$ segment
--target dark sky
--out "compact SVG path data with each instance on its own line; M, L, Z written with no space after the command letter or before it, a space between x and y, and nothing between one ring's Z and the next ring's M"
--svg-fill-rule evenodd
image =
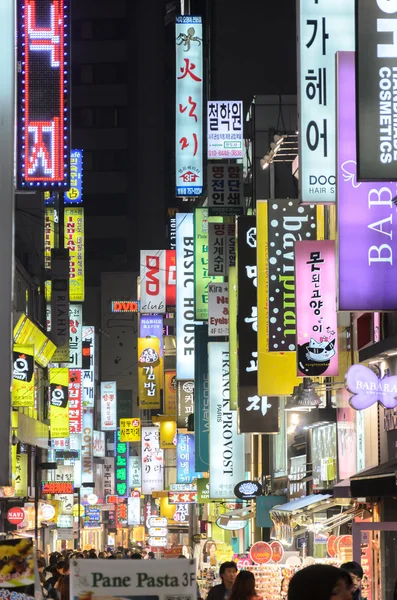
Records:
M296 17L295 0L211 0L212 22L212 80L213 84L212 95L213 99L243 99L246 107L255 94L296 94Z

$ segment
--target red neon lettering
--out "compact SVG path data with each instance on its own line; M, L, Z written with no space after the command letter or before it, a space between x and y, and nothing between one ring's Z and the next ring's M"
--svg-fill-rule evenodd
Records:
M160 256L152 256L146 255L146 267L147 271L146 276L146 293L149 295L155 296L159 294L160 288L160 283L158 277L156 277L160 270Z

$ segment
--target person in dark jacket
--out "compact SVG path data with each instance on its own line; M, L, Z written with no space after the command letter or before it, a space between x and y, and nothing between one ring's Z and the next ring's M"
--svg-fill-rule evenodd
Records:
M228 600L231 593L232 588L237 575L237 564L233 561L228 561L221 564L219 573L222 583L213 587L209 592L207 596L207 600Z
M362 580L364 575L363 570L360 564L354 561L343 563L340 568L349 573L351 577L353 584L352 590L353 596L353 600L363 600L361 592L361 588Z

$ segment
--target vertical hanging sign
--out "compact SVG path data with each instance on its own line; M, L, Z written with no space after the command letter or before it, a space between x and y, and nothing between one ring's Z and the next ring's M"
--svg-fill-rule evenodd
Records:
M209 469L209 399L208 366L208 344L209 340L206 325L196 326L195 333L195 343L196 347L195 362L195 378L201 384L197 385L195 400L194 419L195 441L195 468L197 472L207 472Z
M176 196L197 196L202 193L203 185L203 123L202 119L203 89L203 43L202 20L200 16L176 16L176 141Z
M194 299L194 239L193 214L181 213L177 213L176 218L177 230L176 234L177 258L176 326L177 348L176 353L177 375L177 379L194 379L194 334L195 322Z
M116 382L101 382L101 427L102 431L115 431L117 428L117 397Z
M83 165L83 150L72 150L70 158L70 187L68 191L64 193L64 204L82 204L83 199L82 196L82 183L83 175L82 171Z
M164 313L166 308L166 250L140 250L140 313Z
M70 120L69 113L70 93L69 76L71 70L70 65L69 39L70 35L70 15L69 2L65 0L17 0L18 59L17 79L18 87L17 110L18 127L17 136L17 184L19 189L43 189L56 186L57 189L69 187Z
M299 0L298 7L298 95L300 120L299 127L299 172L300 200L305 203L335 203L336 197L336 128L335 105L335 53L340 50L353 50L355 42L354 8L355 0Z
M84 209L81 207L65 207L64 212L64 247L69 250L69 289L70 301L75 302L83 302L85 294L84 254Z
M223 281L223 277L219 276L209 276L208 271L208 208L196 208L194 211L194 287L195 315L198 320L208 320L208 287L210 283L219 283Z
M154 491L162 491L164 486L164 453L160 446L160 432L158 427L143 427L141 432L142 436L141 446L142 450L142 494L150 494Z
M297 374L302 377L329 376L338 376L336 289L335 254L335 242L328 240L316 240L314 241L296 241L295 246L295 261L296 281L297 353L298 369Z
M118 428L114 433L114 445L115 467L115 487L116 495L120 497L127 497L129 494L129 443L120 441L120 429Z

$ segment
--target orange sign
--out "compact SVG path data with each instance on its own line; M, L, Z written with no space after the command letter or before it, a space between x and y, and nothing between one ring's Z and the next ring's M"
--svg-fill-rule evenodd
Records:
M250 556L252 561L257 564L265 564L269 562L272 558L272 548L268 543L264 542L255 542L251 547L250 552Z
M111 306L111 312L116 313L120 312L123 313L135 313L139 312L140 308L140 303L137 301L112 301Z
M327 546L327 551L329 556L331 557L335 557L336 553L335 543L337 538L335 535L330 535L328 539Z
M272 552L272 560L274 563L278 563L282 560L284 552L282 544L278 541L272 541L270 545Z
M52 481L42 481L42 494L74 494L74 489L73 482L64 482L60 481L56 482Z

